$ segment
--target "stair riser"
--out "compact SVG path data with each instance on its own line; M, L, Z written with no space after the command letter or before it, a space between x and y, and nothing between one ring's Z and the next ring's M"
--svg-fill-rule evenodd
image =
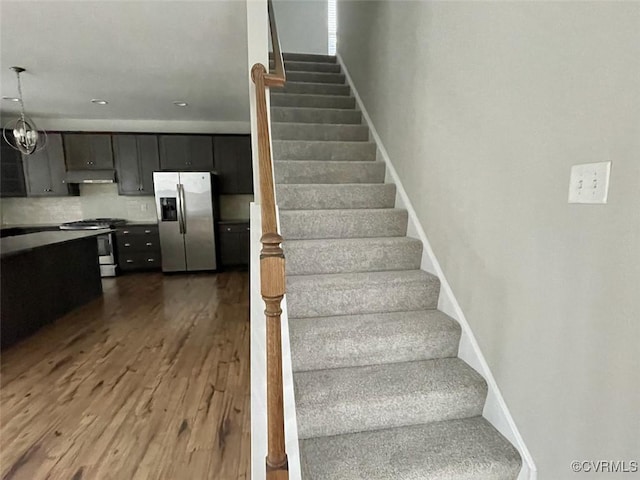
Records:
M281 210L308 209L355 209L378 208L393 208L395 201L395 184L367 185L294 185L279 184L277 188L277 195L278 205Z
M304 239L345 238L361 238L406 236L407 222L407 211L391 209L385 210L364 210L294 211L284 211L280 212L281 226L284 238L289 240Z
M316 63L320 62L325 63L336 63L337 61L336 57L334 56L316 54L296 53L283 53L282 55L285 62L290 61L317 62ZM270 54L270 58L274 58L272 54Z
M460 337L460 327L454 320L435 312L429 314L418 312L401 312L394 314L388 314L301 319L289 318L293 371L307 371L373 365L384 363L395 363L453 357L457 356Z
M374 161L376 157L376 147L375 143L362 141L348 142L342 142L338 141L330 142L300 140L300 141L291 140L287 141L279 140L273 140L273 154L275 160L311 160L316 161L320 160L341 161Z
M283 140L298 140L321 141L367 141L369 138L369 131L367 126L361 125L337 125L315 124L275 123L272 124L272 135L274 139Z
M420 242L408 242L403 239L399 242L376 242L370 241L334 244L329 240L319 243L295 242L285 243L286 269L288 275L301 275L331 273L362 272L368 272L394 270L411 270L420 268L420 264L422 249Z
M355 109L355 98L347 96L314 95L302 94L285 94L271 93L271 106L293 107L306 108L319 108L342 109Z
M326 184L383 183L385 175L385 164L381 162L360 162L354 163L350 162L302 161L275 161L275 177L276 183L289 184Z
M338 73L326 73L304 72L287 72L287 81L300 82L322 83L341 84L345 84L345 75Z
M292 317L303 318L323 316L329 316L425 309L436 308L439 291L439 281L407 283L397 285L390 285L370 286L358 288L345 288L338 290L334 289L316 288L310 291L298 291L287 293L288 316Z
M278 122L306 123L321 124L339 124L343 125L348 124L361 124L361 112L352 110L316 109L276 107L275 107L271 109L271 122Z
M334 95L346 96L350 95L350 89L349 85L331 84L326 83L322 84L304 83L300 83L288 81L283 88L277 90L277 92L296 94Z

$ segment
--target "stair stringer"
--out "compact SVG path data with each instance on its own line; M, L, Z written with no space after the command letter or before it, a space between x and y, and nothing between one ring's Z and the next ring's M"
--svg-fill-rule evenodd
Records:
M396 185L396 193L395 208L405 209L408 213L407 236L422 241L423 250L420 268L438 277L441 285L439 299L437 308L454 319L460 324L462 331L458 356L484 377L489 387L482 416L516 447L523 461L518 480L537 480L537 467L521 435L496 382L463 311L454 294L437 259L413 206L360 96L347 67L339 53L336 53L337 60L356 100L356 107L361 111L363 124L369 126L370 138L377 146L377 158L386 164L385 183L392 183Z

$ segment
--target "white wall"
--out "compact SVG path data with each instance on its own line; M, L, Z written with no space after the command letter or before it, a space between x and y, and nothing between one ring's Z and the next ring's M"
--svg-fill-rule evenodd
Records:
M640 385L637 379L640 367L640 111L640 3L411 2L342 0L339 5L338 48L469 322L519 428L535 460L542 479L576 478L569 465L574 460L639 460ZM567 205L569 171L572 164L611 160L613 165L608 205ZM591 479L609 476L590 474Z
M279 37L283 52L293 52L323 54L328 54L328 9L327 0L274 0L273 2Z

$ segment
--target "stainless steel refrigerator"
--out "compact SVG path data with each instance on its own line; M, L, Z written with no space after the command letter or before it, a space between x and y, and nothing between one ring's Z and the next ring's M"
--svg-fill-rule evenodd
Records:
M213 270L217 269L216 252L215 223L217 217L217 196L215 190L215 179L211 172L154 172L153 176L162 256L162 271L167 272Z

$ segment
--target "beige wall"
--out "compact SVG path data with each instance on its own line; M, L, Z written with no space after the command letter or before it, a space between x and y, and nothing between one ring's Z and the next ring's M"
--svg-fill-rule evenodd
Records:
M281 46L284 52L293 52L323 54L327 54L328 48L328 7L327 0L273 0L274 7Z
M640 3L413 2L340 0L338 15L338 50L350 72L449 281L467 317L516 422L538 466L540 480L575 478L569 467L572 460L637 460L640 449L640 104ZM603 161L613 162L608 205L571 205L567 203L569 172L572 164ZM590 479L610 476L590 474Z

